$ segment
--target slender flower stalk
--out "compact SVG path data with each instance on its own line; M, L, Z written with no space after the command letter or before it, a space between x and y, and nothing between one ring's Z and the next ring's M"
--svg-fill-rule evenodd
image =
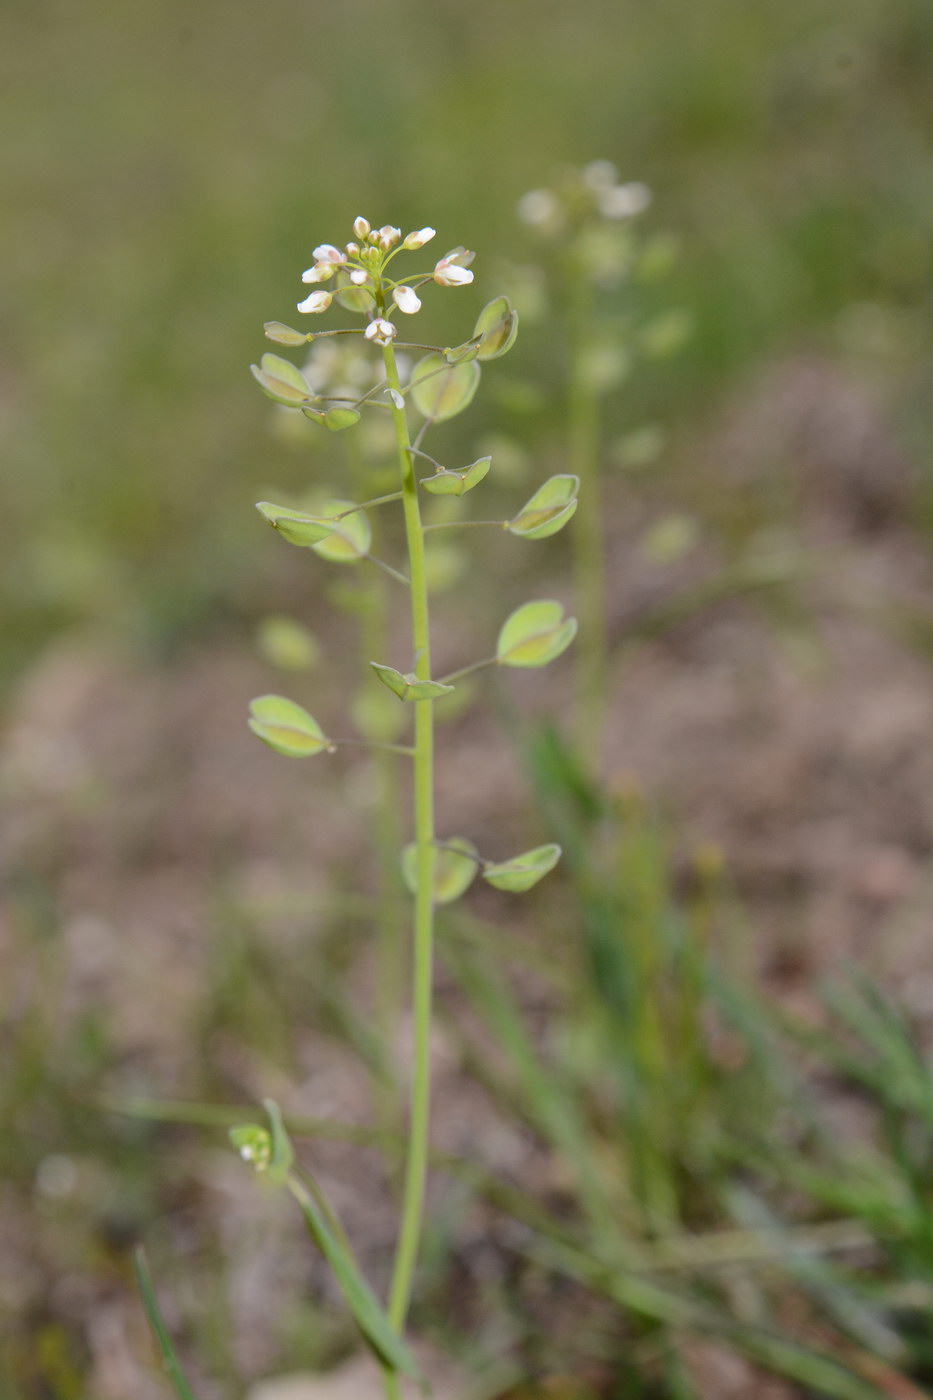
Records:
M385 1307L361 1277L332 1211L316 1195L296 1194L313 1236L332 1266L358 1325L382 1360L387 1400L398 1400L401 1375L418 1375L405 1338L424 1220L429 1150L435 906L461 896L477 876L499 890L520 893L532 887L555 866L561 851L553 842L498 862L481 855L467 838L452 835L439 842L435 833L434 702L454 688L451 681L486 666L541 667L560 655L572 642L577 624L555 600L524 603L502 623L493 657L463 665L443 682L432 677L426 536L449 521L423 521L420 494L462 496L486 479L492 459L484 456L464 467L447 468L419 451L427 428L468 408L479 384L482 363L506 353L516 338L517 316L506 297L498 297L481 312L470 338L452 349L423 345L428 352L404 377L396 353L395 314L416 315L422 305L413 288L433 282L452 289L472 283L472 254L458 246L439 259L432 274L394 281L385 275L386 266L401 252L417 251L435 235L429 226L403 237L393 225L377 229L361 216L344 251L329 243L317 246L305 282L328 281L327 292L314 292L297 305L301 313L320 314L335 300L366 319L356 332L364 349L379 347L385 377L361 394L317 395L298 367L278 355L266 354L252 372L268 397L335 433L354 428L369 409L391 413L398 488L356 503L340 499L311 507L260 502L257 510L284 540L340 565L373 563L409 590L412 669L404 672L373 657L369 671L401 701L414 706L413 744L389 742L390 736L374 733L360 739L332 739L306 710L285 696L265 695L251 702L249 725L256 735L281 755L302 759L360 743L372 749L384 779L383 798L395 801L398 756L412 760L414 841L401 852L401 873L414 898L411 967L413 1044L407 1141L397 1243ZM564 474L544 483L511 521L462 521L501 527L521 539L543 538L564 527L576 510L579 479ZM281 1184L293 1183L293 1153L277 1106L268 1103L271 1131L244 1128L233 1137L248 1162ZM372 529L367 512L401 503L404 523L408 573L371 553ZM379 976L394 988L401 961L395 931L380 920ZM365 646L383 647L388 595L381 588L369 594ZM294 347L330 333L300 332L275 321L265 331L275 343ZM392 840L396 825L387 818L378 824L379 889L387 890L386 842ZM435 473L418 478L415 462L430 461ZM413 438L408 421L413 411L424 419Z
M414 814L417 883L413 942L413 1022L414 1038L408 1156L406 1163L401 1222L390 1289L388 1311L390 1323L399 1331L403 1329L410 1302L413 1276L421 1235L427 1170L430 1105L430 1041L432 1016L434 915L433 892L434 866L434 750L433 699L415 701ZM425 543L406 412L396 401L392 402L410 574L412 644L415 657L414 673L419 680L431 679L429 609L425 559ZM401 386L393 347L390 342L382 348L389 387L400 394Z

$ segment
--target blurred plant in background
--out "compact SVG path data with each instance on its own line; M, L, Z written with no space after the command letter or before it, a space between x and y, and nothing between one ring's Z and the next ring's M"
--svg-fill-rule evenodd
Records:
M682 346L690 331L690 315L680 308L647 318L638 288L665 276L676 257L676 241L669 235L639 238L634 221L650 207L651 191L641 182L620 183L614 164L598 159L578 170L566 169L553 189L532 190L519 200L518 216L539 234L549 251L549 317L557 316L565 331L568 466L582 480L582 505L574 538L575 594L583 625L578 661L576 739L594 765L599 764L610 682L605 534L607 530L606 489L600 478L605 455L603 401L626 383L637 355L670 355ZM663 448L663 431L655 424L638 425L618 444L624 463L647 467Z

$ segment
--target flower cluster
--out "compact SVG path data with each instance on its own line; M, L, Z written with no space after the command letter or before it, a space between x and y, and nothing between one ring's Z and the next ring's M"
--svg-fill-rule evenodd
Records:
M475 256L462 247L455 248L439 259L432 270L398 281L387 275L388 265L399 252L418 251L435 237L435 229L427 227L412 231L403 238L400 228L392 226L374 227L361 215L353 223L354 238L342 249L332 244L321 244L313 250L313 263L301 276L305 284L333 283L333 289L313 290L297 307L302 313L320 313L327 310L335 298L346 308L370 316L365 336L377 344L385 345L395 338L397 330L391 318L396 311L410 316L422 308L418 288L431 281L446 287L468 285L474 278L469 266Z
M614 221L627 220L643 212L651 203L651 190L641 182L620 183L616 168L609 160L596 160L579 169L569 169L562 174L554 189L536 189L525 194L518 203L518 213L523 222L550 236L559 236L595 218Z

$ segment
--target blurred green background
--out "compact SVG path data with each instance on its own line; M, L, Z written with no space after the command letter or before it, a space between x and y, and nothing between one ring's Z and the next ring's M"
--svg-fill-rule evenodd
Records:
M356 212L410 227L432 222L445 246L461 241L477 250L482 277L456 304L464 326L495 287L496 258L524 259L528 235L515 220L516 199L563 164L604 157L655 189L654 225L677 230L684 248L671 296L694 315L693 343L663 380L664 412L686 437L723 395L775 352L808 345L860 359L875 377L896 377L911 429L929 443L928 372L931 234L929 59L933 14L925 0L789 0L781 5L686 0L442 4L401 0L269 4L7 0L0 15L4 183L2 431L6 484L2 586L11 627L3 663L7 673L58 627L89 618L163 640L208 625L249 603L251 556L266 543L244 505L271 461L266 422L246 376L265 318L293 319L299 274L316 242L341 238ZM523 336L522 364L546 389L562 351L543 323Z

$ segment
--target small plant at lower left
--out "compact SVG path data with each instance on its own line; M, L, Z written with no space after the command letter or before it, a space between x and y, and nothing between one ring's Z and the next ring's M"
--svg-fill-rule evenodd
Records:
M293 1194L313 1240L329 1265L361 1334L380 1364L386 1400L399 1400L402 1377L424 1382L405 1336L423 1227L429 1146L435 907L462 897L478 875L496 889L521 895L554 869L562 852L554 842L500 858L485 856L464 836L438 837L435 825L434 706L463 677L488 667L540 668L559 658L575 638L577 623L556 599L525 602L503 620L491 653L438 678L431 671L428 545L435 533L469 525L499 529L519 540L539 540L558 533L575 514L580 481L573 474L559 474L540 484L523 506L506 520L475 520L456 513L461 498L485 481L493 462L488 456L455 468L440 464L422 446L430 427L463 412L475 398L484 365L509 351L517 334L517 316L506 296L497 297L482 310L469 337L451 347L399 341L396 318L416 315L424 287L457 288L473 282L473 254L457 246L430 266L399 279L394 263L399 254L418 253L435 235L429 227L408 234L358 218L346 248L320 244L302 280L318 287L298 305L299 313L318 315L336 303L359 319L355 325L307 333L275 321L266 324L267 338L294 348L333 337L360 337L356 344L378 351L382 366L365 392L319 393L290 360L268 353L251 369L266 396L334 433L354 429L366 413L383 415L390 424L397 487L367 500L303 500L294 505L259 501L257 511L283 540L338 565L375 565L397 591L410 619L410 656L394 667L383 657L368 657L369 684L414 715L410 744L372 737L333 738L305 708L282 694L265 694L251 701L248 722L253 733L281 756L307 759L352 743L412 760L412 841L398 853L400 878L413 898L410 958L412 1043L405 1155L396 1246L385 1303L361 1273L348 1239L315 1179L297 1162L278 1106L265 1100L266 1126L246 1125L232 1129L233 1145L259 1175ZM369 510L401 505L407 556L400 567L373 555ZM182 1400L191 1400L143 1268L144 1297L170 1375ZM422 353L403 377L395 349Z

